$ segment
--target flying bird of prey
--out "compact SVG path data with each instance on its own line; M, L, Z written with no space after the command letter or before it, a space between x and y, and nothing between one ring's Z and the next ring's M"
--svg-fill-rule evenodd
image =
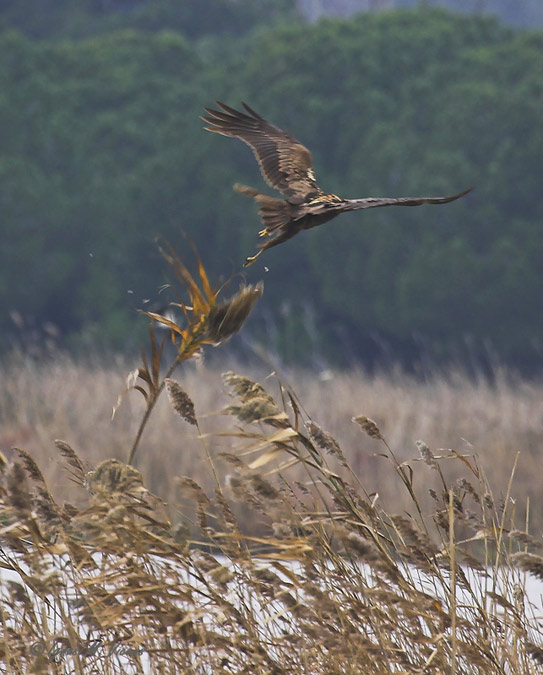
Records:
M345 199L325 192L318 186L313 172L311 152L295 138L264 119L246 104L242 102L245 112L239 111L217 101L220 110L205 108L208 115L201 118L207 123L206 130L231 137L238 138L250 146L257 159L266 182L284 195L285 199L274 198L249 187L237 184L233 187L237 191L253 198L259 206L259 214L264 227L258 236L269 238L259 245L259 252L246 260L245 266L251 265L262 252L286 241L302 230L320 225L347 211L388 206L416 206L424 204L444 204L455 200L470 192L472 188L451 196L434 197L377 198Z

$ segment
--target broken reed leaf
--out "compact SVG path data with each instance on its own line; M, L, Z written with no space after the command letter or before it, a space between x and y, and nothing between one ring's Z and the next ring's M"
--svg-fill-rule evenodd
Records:
M278 454L282 452L281 448L274 448L266 452L261 455L251 462L247 467L252 470L263 466L267 464L271 461L277 458Z
M215 302L215 294L210 288L208 280L202 263L196 251L193 247L198 262L200 278L204 291L201 290L186 266L177 255L172 246L166 242L167 251L159 245L159 251L170 266L178 282L188 291L190 298L191 310L195 318L203 316Z
M371 419L365 416L361 415L361 416L352 417L352 421L358 424L365 433L369 436L376 439L383 440L381 433L376 423Z
M175 411L187 422L192 425L197 426L197 421L195 415L195 411L193 402L178 382L170 378L166 378L165 382L170 402Z
M87 486L92 494L106 493L110 494L115 493L129 494L144 491L143 480L141 473L136 469L115 459L109 459L103 461L92 471L87 474Z
M263 293L263 284L260 282L255 286L250 285L246 286L242 285L237 294L228 300L218 305L211 307L207 317L206 336L212 343L216 345L226 340L239 331L250 313L254 305Z
M129 393L132 389L139 389L143 395L146 400L147 398L147 394L144 389L136 385L139 374L139 368L136 368L128 373L126 380L126 385L124 390L118 395L117 400L115 404L112 409L112 415L111 419L113 420L124 399L125 395Z
M428 446L421 440L417 440L416 445L423 460L427 465L436 470L438 470L439 466L433 454Z
M168 328L176 334L183 335L183 330L173 321L167 317L161 315L154 312L139 310L141 314L143 314L148 317L160 324Z

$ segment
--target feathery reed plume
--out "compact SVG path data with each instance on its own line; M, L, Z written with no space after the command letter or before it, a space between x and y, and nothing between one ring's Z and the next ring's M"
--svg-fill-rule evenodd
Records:
M254 305L263 293L263 283L259 282L256 286L241 286L237 294L228 300L212 308L209 313L206 329L206 336L214 345L218 345L229 338L240 330L243 324L249 315Z
M439 470L439 465L429 447L421 440L417 440L416 445L423 460L427 465L436 470Z
M342 537L342 541L346 549L363 559L368 560L373 560L377 558L376 551L369 541L356 532L351 531L347 535Z
M165 382L168 393L168 397L175 411L187 422L192 425L197 425L197 421L195 415L194 405L191 399L178 382L170 378L166 378Z
M273 402L273 399L259 383L255 382L247 377L239 375L231 371L223 373L222 377L225 384L233 389L234 393L244 402L256 397L266 397Z
M7 494L6 493L7 502L16 512L18 516L25 517L29 517L31 510L31 500L27 482L26 473L22 465L14 461L8 469L6 482Z
M369 437L381 440L383 440L381 433L376 423L368 417L361 415L361 416L352 417L352 421L358 424L361 428Z
M543 579L543 557L530 553L519 552L511 555L511 562L524 571L528 572L541 579Z
M231 414L237 416L240 421L247 423L262 421L266 421L271 422L278 415L283 414L274 401L270 401L267 397L255 397L245 402L239 406L228 406L227 411Z
M86 474L87 473L83 464L75 452L68 443L58 439L54 441L54 443L61 454L67 462L74 470L72 474L75 481L81 484L84 482Z
M534 537L526 532L518 530L511 530L508 535L511 539L517 542L522 545L527 546L541 550L543 549L543 541Z
M45 480L42 473L37 464L30 454L24 450L19 448L15 448L20 457L23 461L23 465L27 472L30 477L37 482L45 485Z
M254 382L248 378L241 376L230 371L223 374L223 381L232 388L241 401L241 405L233 405L228 407L225 412L237 416L239 420L245 423L257 422L261 421L276 427L285 428L289 426L287 414L279 408L273 397L259 384Z
M258 474L255 474L250 477L251 484L255 494L264 499L274 501L280 499L280 494L276 488L268 481Z
M306 425L307 430L312 441L323 450L338 457L344 464L346 462L338 442L327 432L322 429L313 421L309 421Z
M136 469L115 459L109 459L102 462L93 470L87 474L87 482L89 490L92 494L98 494L103 493L110 494L114 493L125 494L131 494L140 493L145 490L141 473Z
M543 665L543 647L536 645L527 639L526 644L526 649L528 653L538 664Z

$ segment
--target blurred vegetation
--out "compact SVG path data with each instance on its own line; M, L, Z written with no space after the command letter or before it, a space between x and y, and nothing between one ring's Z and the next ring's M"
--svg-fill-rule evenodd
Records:
M351 20L324 20L309 27L295 17L294 2L263 2L216 0L201 11L199 2L62 1L34 3L0 1L0 235L0 341L4 347L14 340L17 324L57 327L64 344L117 346L138 340L136 308L167 300L158 287L166 282L155 240L159 236L174 242L183 229L205 254L212 274L226 278L239 271L246 256L254 251L259 223L252 204L231 191L232 182L264 185L248 148L204 132L198 115L217 98L233 105L244 99L267 118L295 135L313 151L316 174L323 188L349 197L447 194L475 185L475 193L450 206L376 211L345 216L269 252L247 273L250 281L266 278L266 291L247 329L286 359L320 355L326 361L383 359L390 353L409 359L422 352L437 359L494 356L521 368L532 369L542 352L541 271L543 264L541 179L543 151L543 32L511 30L488 18L456 15L433 9L362 14Z
M538 0L298 0L297 4L304 16L311 20L315 20L323 15L332 15L346 17L363 10L380 11L396 8L411 8L423 5L427 7L441 7L453 12L469 14L483 13L493 15L508 24L529 27L543 24L543 4Z
M161 30L177 30L191 38L198 38L208 34L217 37L240 35L251 31L257 23L267 24L294 16L296 0L259 0L258 4L251 0L206 0L205 4L197 0L185 0L181 3L176 0L42 0L38 3L33 0L0 0L0 20L4 25L17 29L34 38L81 38L129 27L147 32L155 32Z

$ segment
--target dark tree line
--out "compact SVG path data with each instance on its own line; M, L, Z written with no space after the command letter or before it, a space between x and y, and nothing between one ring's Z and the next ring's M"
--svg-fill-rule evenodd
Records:
M325 20L311 26L294 21L281 23L274 12L245 28L204 36L201 31L183 30L183 19L170 30L145 30L134 23L144 3L126 3L126 23L118 11L88 37L37 40L6 28L0 35L0 235L0 326L4 348L15 332L9 311L13 309L39 326L52 321L69 345L87 337L117 347L142 323L133 310L149 298L160 303L159 286L166 281L155 241L159 235L180 245L181 228L193 239L211 270L225 278L239 270L246 255L253 253L259 224L252 203L230 190L235 181L263 186L251 152L240 143L204 132L198 115L217 98L235 105L242 99L312 148L318 181L326 189L350 197L450 193L475 184L477 190L467 198L448 206L376 211L345 216L267 253L249 272L250 281L264 277L266 289L257 315L247 329L290 358L317 353L334 362L395 352L408 358L421 349L439 359L481 348L519 366L534 367L540 358L543 315L540 298L543 263L541 182L543 150L542 81L543 33L511 30L492 19L427 10L363 14L351 20ZM242 8L243 4L216 0L218 5Z

